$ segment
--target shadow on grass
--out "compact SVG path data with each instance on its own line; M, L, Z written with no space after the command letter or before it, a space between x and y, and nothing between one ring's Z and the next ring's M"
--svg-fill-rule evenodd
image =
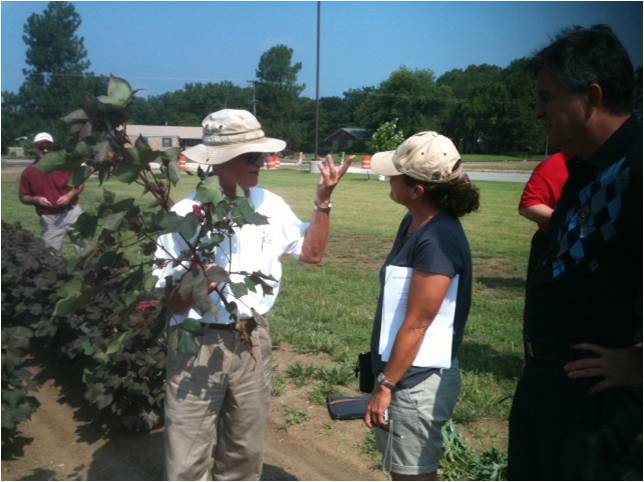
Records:
M495 289L524 289L525 285L525 278L515 278L493 277L476 277L476 280L488 288Z
M469 341L464 341L460 353L460 364L462 369L474 371L482 373L489 373L499 380L503 379L508 380L519 378L523 367L524 361L522 356L505 352L501 352L488 345L478 343Z

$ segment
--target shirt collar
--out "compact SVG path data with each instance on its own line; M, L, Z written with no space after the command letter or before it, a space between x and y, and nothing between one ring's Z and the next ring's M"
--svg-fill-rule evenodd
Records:
M631 116L613 133L605 143L596 150L587 162L597 169L601 170L607 167L627 154L632 140L636 134L637 124L635 118ZM577 158L577 162L585 162L578 158Z

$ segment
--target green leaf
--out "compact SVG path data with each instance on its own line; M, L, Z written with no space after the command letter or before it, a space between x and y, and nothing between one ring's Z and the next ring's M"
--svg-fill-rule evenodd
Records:
M229 277L228 272L224 269L218 266L214 266L209 268L207 272L207 276L208 282L224 283L229 281Z
M58 301L56 304L52 317L63 316L68 315L74 312L81 304L83 300L83 296L70 295Z
M193 213L190 213L184 217L179 215L174 212L163 212L161 218L156 224L161 230L160 234L169 233L179 233L187 239L192 238L197 232L199 225L199 221Z
M105 354L110 355L122 351L124 341L127 337L129 335L129 331L126 331L113 338L108 345Z
M91 238L95 235L98 222L98 217L94 215L87 212L83 212L78 218L74 225L74 227L78 233L81 238Z
M105 204L110 205L114 203L116 198L116 194L111 191L104 189L103 192L103 197Z
M81 347L83 351L83 354L87 356L92 356L96 351L93 345L87 340L86 340L82 343Z
M82 283L79 278L75 278L70 281L66 283L59 288L56 293L59 297L64 298L71 296L80 296L82 289Z
M47 173L55 171L70 171L75 169L82 164L82 160L76 157L68 157L65 151L54 151L45 155L35 166L39 169Z
M107 153L109 152L111 148L109 142L103 141L96 144L93 149L94 153L94 160L99 163L104 162L107 157Z
M256 212L247 199L242 198L237 201L237 213L242 219L237 223L240 225L248 224L259 225L263 225L268 224L268 219L267 217Z
M131 292L143 288L144 283L145 279L145 273L142 265L138 267L138 268L128 274L124 284L125 289Z
M120 181L129 184L133 182L137 179L139 174L146 167L135 163L126 162L122 162L114 169L113 174Z
M229 285L232 292L234 296L238 299L244 296L249 292L245 283L232 283L232 281Z
M133 147L129 147L127 148L126 149L126 156L130 161L135 163L138 164L140 163L140 157L138 149L137 149Z
M181 329L194 334L195 335L201 335L205 332L205 328L203 326L200 321L192 318L187 318L178 325L177 324L177 328Z
M177 162L170 160L168 166L168 178L170 182L171 182L173 186L176 186L180 179L180 170Z
M197 184L196 193L196 200L197 200L204 204L211 203L215 205L222 201L224 199L218 179L215 175L207 178Z
M111 76L108 85L108 89L107 93L108 97L112 99L115 104L125 107L129 101L133 94L132 88L128 82L124 79L115 76Z
M66 123L84 122L88 120L87 114L84 109L78 109L68 114L61 119L63 121Z
M124 218L128 212L125 211L116 212L111 214L107 216L103 226L104 229L110 231L117 231L122 223Z
M182 148L174 147L167 150L163 151L163 157L169 160L170 162L175 161L173 162L178 162L179 156Z
M178 352L186 354L196 356L198 352L199 348L196 338L195 334L182 330L178 330Z
M72 186L76 188L84 184L84 183L89 177L92 171L92 169L86 166L79 166L78 168L74 169L71 180Z
M96 263L97 268L110 267L114 266L115 262L119 257L119 255L112 251L107 251L100 255Z

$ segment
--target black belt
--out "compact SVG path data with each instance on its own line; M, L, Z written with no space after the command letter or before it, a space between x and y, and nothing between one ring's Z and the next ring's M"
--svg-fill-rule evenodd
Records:
M235 329L236 324L234 323L222 324L224 323L214 323L202 322L201 324L204 328L211 329L233 330ZM245 321L250 319L252 318L243 318L239 321Z
M574 348L569 345L553 344L537 342L525 342L525 353L527 359L555 362L561 362L565 363L584 358L594 358L598 356L597 353L587 350Z

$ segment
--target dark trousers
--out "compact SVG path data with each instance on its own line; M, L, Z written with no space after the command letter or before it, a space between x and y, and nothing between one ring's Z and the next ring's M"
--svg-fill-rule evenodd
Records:
M642 387L610 389L595 395L588 395L587 390L596 380L569 380L563 368L563 364L528 360L516 391L510 415L508 460L508 480L618 480L641 476L641 446L633 461L633 452L638 436L641 444L642 422Z
M529 277L533 270L538 259L545 253L549 246L550 238L548 234L539 229L535 233L532 238L531 243L531 247L529 255L527 274L527 277Z

